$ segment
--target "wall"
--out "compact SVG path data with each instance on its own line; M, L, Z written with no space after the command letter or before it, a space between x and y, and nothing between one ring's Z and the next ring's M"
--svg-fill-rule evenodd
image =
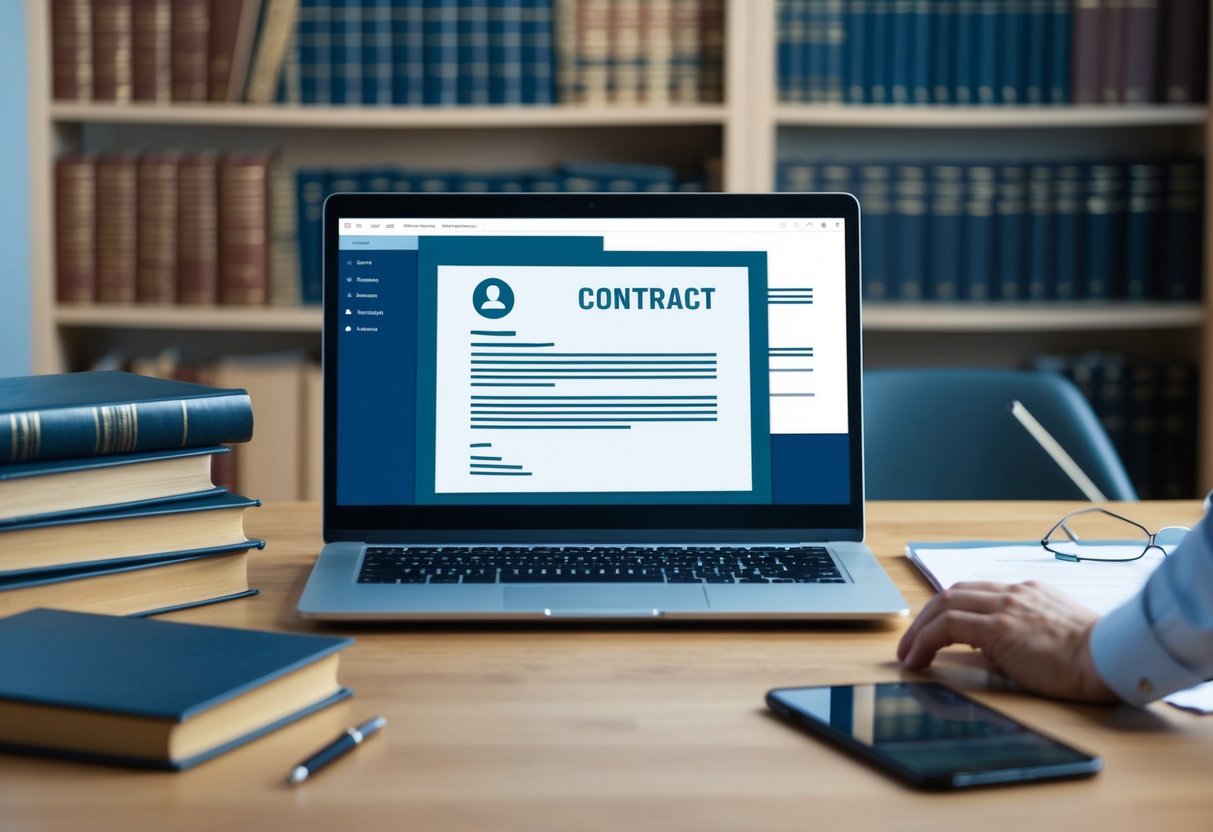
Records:
M30 245L29 210L28 85L25 13L25 3L3 0L0 4L0 377L29 374L31 365L30 304Z

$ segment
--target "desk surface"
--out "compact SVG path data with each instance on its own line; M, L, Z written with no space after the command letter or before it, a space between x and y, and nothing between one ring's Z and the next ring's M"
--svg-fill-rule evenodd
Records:
M979 699L1104 757L1106 770L1092 780L941 795L916 793L765 716L763 693L774 686L899 679L892 652L905 622L874 627L806 626L636 628L531 626L526 628L366 627L346 630L357 642L342 655L341 679L356 690L355 698L185 774L142 772L0 754L0 827L7 832L60 829L123 830L415 829L576 830L589 829L825 829L841 823L857 829L1048 829L1079 822L1091 830L1209 829L1213 815L1213 717L1195 717L1161 704L1144 710L1067 705L997 689L969 649L950 651L933 675L976 693ZM931 589L902 555L906 540L1024 539L1047 527L1073 505L1058 503L871 503L869 542L917 612ZM319 544L319 510L314 504L268 506L248 514L249 533L269 539L267 550L253 555L249 571L260 597L174 614L173 619L253 628L310 631L323 629L297 619L292 610ZM391 721L383 733L303 786L291 789L282 782L288 767L351 724L376 713ZM1125 511L1149 527L1194 522L1200 507L1186 503L1136 503Z

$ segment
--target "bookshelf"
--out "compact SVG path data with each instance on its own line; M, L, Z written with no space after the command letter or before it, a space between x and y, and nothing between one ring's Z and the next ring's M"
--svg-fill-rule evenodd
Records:
M54 296L54 158L61 152L80 149L155 147L274 147L293 165L342 164L356 147L355 161L469 168L551 164L571 159L685 164L712 154L721 159L723 188L738 192L771 190L778 160L809 154L825 159L980 159L999 155L1030 160L1082 152L1095 156L1142 152L1209 156L1213 143L1209 105L971 107L779 103L776 94L776 0L725 0L724 104L416 107L261 106L230 104L125 104L54 102L50 90L49 3L26 0L29 54L34 363L37 373L75 369L97 349L187 342L199 348L235 352L271 344L318 352L318 308L207 308L57 305ZM975 363L1014 365L1039 352L1107 348L1158 358L1181 357L1198 363L1201 384L1200 488L1213 487L1213 394L1213 297L1189 303L868 303L864 310L867 366ZM1213 170L1206 165L1206 196L1213 191ZM1213 212L1205 211L1206 236L1213 231ZM1209 246L1205 249L1206 274L1211 273Z

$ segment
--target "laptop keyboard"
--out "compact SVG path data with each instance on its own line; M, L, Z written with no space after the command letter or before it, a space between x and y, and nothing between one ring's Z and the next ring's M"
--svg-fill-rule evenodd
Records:
M846 583L827 548L814 546L791 547L422 547L367 546L357 582L361 583L710 583L733 584L802 583Z

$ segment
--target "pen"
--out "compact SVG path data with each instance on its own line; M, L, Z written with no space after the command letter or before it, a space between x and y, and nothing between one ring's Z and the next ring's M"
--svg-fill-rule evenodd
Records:
M287 776L287 783L294 785L304 782L313 774L344 755L385 726L388 722L383 716L376 716L359 725L348 729L327 745L294 767Z
M1019 400L1012 400L1009 404L1011 413L1091 502L1106 502L1106 498L1089 477L1048 431L1035 418Z

